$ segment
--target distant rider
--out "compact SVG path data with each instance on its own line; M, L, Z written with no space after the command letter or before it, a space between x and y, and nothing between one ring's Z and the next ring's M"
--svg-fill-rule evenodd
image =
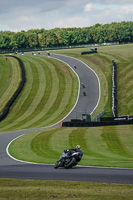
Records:
M83 82L82 84L82 88L85 88L85 86Z

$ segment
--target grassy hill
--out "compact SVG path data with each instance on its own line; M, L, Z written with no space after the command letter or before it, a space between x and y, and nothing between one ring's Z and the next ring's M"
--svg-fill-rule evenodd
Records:
M26 72L26 82L25 86L23 90L17 99L14 103L7 118L0 123L0 132L22 129L37 127L42 127L51 125L59 121L71 110L74 105L77 98L78 90L78 81L77 77L71 69L65 64L55 60L54 59L44 58L44 56L19 56L22 60L25 66Z
M16 158L33 162L44 163L55 163L64 149L80 144L84 153L83 158L79 164L84 165L122 167L126 167L133 168L133 125L125 126L75 128L51 128L27 134L13 142L9 149L10 153ZM51 59L30 56L20 56L25 65L27 78L27 82L23 91L13 106L9 115L4 121L0 123L0 132L8 131L25 128L37 127L54 123L69 111L75 102L78 86L77 80L74 74L63 64ZM57 199L73 199L77 198L88 199L110 199L133 199L133 192L132 185L127 185L92 183L52 181L43 181L0 179L0 188L1 198L6 199L40 199L44 198ZM118 66L118 97L119 115L133 114L133 103L132 99L133 95L132 89L133 84L132 73L133 59L132 55L133 49L133 44L128 45L123 45L98 48L98 54L81 56L81 49L76 49L57 51L52 51L55 53L59 53L73 56L82 60L95 70L100 80L102 93L100 102L97 109L97 114L105 108L107 117L111 115L111 61L115 60ZM4 76L0 76L0 80L3 84L0 84L0 95L4 93L11 83L7 81L8 74L12 72L12 67L8 66L5 71L6 72L1 71L0 75L7 73L4 81ZM65 108L59 105L60 100L64 101L65 92L63 92L63 86L69 94L69 98L66 98L66 105L71 104ZM60 76L65 73L68 75L64 82ZM0 65L6 60L2 58L0 61ZM62 100L58 92L62 92L63 95ZM57 112L59 107L62 112L62 115ZM56 84L58 91L55 91L54 84ZM54 112L55 118L53 119L52 117ZM41 122L41 116L43 120ZM73 95L71 96L73 90Z
M37 132L33 132L26 135L13 142L9 149L10 153L14 156L19 159L25 160L33 162L46 163L54 163L59 157L62 152L64 148L70 148L79 144L81 145L84 153L84 156L80 164L83 165L108 166L115 167L126 167L133 168L133 150L132 146L133 136L133 125L128 126L97 127L94 128L90 127L84 128L51 128L43 130ZM131 77L132 71L131 67L132 65L132 53L133 45L119 45L121 46L99 47L98 50L98 54L89 55L81 56L80 54L82 50L80 49L75 49L58 51L58 53L67 54L65 55L73 56L82 60L95 70L99 77L100 78L102 95L100 103L97 109L99 111L106 107L107 115L111 115L111 96L112 60L116 61L118 68L118 84L119 114L123 115L128 114L132 114L132 103L131 99L132 95L132 87L133 82ZM47 125L53 123L53 117L52 113L49 113L47 120L44 115L44 121L37 117L33 115L28 112L29 116L25 119L26 114L24 114L19 118L24 120L19 122L20 125L19 128L23 128L38 127L38 125ZM35 63L39 66L42 61L45 62L58 62L48 58L44 61L42 57L38 57L34 58L27 55L23 60L27 67L27 69L30 69L29 65L29 61ZM35 103L36 101L38 106L40 103L39 99L34 94ZM6 127L10 130L10 127L15 128L19 126L17 124L16 127L10 124ZM39 117L42 110L35 110ZM37 77L37 71L34 76L29 76L29 78ZM126 109L124 106L125 101L131 103L126 103ZM54 110L58 112L58 107L55 107ZM70 86L68 90L71 97ZM47 101L47 105L49 105L51 101ZM126 80L123 85L124 78ZM29 109L29 106L24 109ZM63 80L61 80L62 85L63 84ZM49 82L44 84L48 85ZM30 84L31 82L34 80L30 80ZM76 81L75 85L78 83ZM62 92L62 93L64 97L64 93ZM36 89L37 91L40 89ZM75 97L76 100L76 94Z
M10 147L9 151L15 158L32 162L41 163L55 163L59 158L63 150L63 149L75 147L78 144L80 144L84 153L83 158L80 163L80 165L98 166L115 167L120 167L133 168L133 147L132 143L133 139L133 125L131 126L121 126L103 127L69 128L52 128L30 133L23 136L13 142Z
M0 114L1 114L5 106L14 93L17 89L21 80L21 72L19 64L17 60L12 57L10 57L0 56Z
M133 63L133 58L132 54L133 50L133 44L129 44L125 45L105 46L98 47L98 54L81 55L81 52L86 50L86 51L90 50L89 48L83 49L71 49L65 50L51 51L51 53L53 52L75 57L82 60L83 61L91 67L97 74L100 80L101 88L101 99L98 107L97 108L97 113L99 113L105 108L106 112L106 116L111 116L112 96L112 60L115 60L116 63L118 68L118 106L119 116L122 115L129 115L133 114L133 81L132 77L133 69L132 71Z

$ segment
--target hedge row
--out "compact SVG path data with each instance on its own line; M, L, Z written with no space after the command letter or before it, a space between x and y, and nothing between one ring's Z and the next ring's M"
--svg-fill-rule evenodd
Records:
M15 56L11 56L9 57L13 57L18 60L21 71L21 81L18 88L13 95L9 100L3 110L2 114L0 116L0 121L4 120L8 114L11 107L14 102L15 101L22 90L25 84L26 80L25 70L23 62L17 57Z

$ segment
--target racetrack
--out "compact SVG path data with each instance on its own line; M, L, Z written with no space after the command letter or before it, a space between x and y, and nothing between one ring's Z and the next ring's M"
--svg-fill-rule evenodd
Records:
M131 169L122 169L106 168L86 167L81 166L83 167L78 166L71 169L66 169L62 168L54 169L53 165L45 165L25 164L21 164L17 165L12 165L0 166L0 177L3 178L31 179L46 180L56 180L75 181L94 182L115 183L129 184L133 184L133 170Z
M97 106L99 102L100 96L100 83L98 77L93 70L86 65L86 64L81 61L71 57L59 55L57 54L52 54L51 56L54 58L58 59L66 63L75 71L79 78L79 95L77 103L71 113L63 120L61 121L69 121L72 119L82 119L82 114L87 113L87 114L91 114L95 109ZM82 82L85 86L85 88L82 88ZM83 95L84 90L86 92L86 96ZM75 64L76 68L74 66Z
M52 180L59 180L82 181L99 182L112 183L116 183L133 184L133 169L119 169L107 168L85 167L75 167L71 169L54 169L53 165L44 165L36 164L24 163L14 160L7 155L6 149L9 143L15 138L28 132L34 131L39 129L34 129L30 130L25 130L17 131L9 133L0 134L0 178L18 178L29 179ZM86 110L87 113L92 113L95 109L99 101L100 95L100 87L98 78L95 73L82 62L78 60L65 56L52 54L51 57L53 57L67 63L74 70L75 70L79 77L80 82L84 83L86 87L85 89L87 96L83 96L83 89L80 83L80 88L79 93L78 100L74 108L70 114L67 117L62 120L67 121L71 119L76 118L77 114L81 119L81 113ZM72 67L76 64L76 68ZM59 123L55 125L59 126Z

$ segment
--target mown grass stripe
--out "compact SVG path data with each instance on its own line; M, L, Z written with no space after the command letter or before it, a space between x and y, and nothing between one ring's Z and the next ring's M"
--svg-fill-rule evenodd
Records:
M71 146L72 147L76 147L76 145L80 145L81 146L84 153L84 156L89 159L94 159L98 158L103 159L108 157L102 153L104 152L103 148L107 146L103 140L102 141L101 134L102 128L100 128L101 131L97 131L97 134L94 133L94 129L90 128L77 128L77 129L72 131L69 137L70 142ZM99 147L101 146L97 144L99 140L101 145L102 142L102 148ZM98 146L95 146L95 142L97 145Z
M39 115L34 115L34 119L33 117L29 122L25 124L25 127L31 126L35 124L39 124L38 123L39 120L43 120L44 116L46 116L47 119L49 117L45 115L50 111L49 110L53 109L52 108L52 106L53 106L58 95L58 89L59 91L58 87L59 83L57 82L59 82L58 77L56 73L55 69L53 65L46 61L45 60L47 70L45 70L47 79L46 78L46 83L47 87L46 88L46 92L43 97L42 104L43 105L42 108L38 114Z
M120 139L117 131L117 127L113 127L111 134L110 133L110 127L104 127L103 131L102 136L103 137L105 141L108 146L108 150L112 152L113 154L117 154L117 158L122 156L123 157L130 157L130 156L126 150Z
M28 134L16 141L11 148L11 152L12 151L18 159L20 153L22 159L32 161L43 163L55 163L57 159L58 159L64 148L74 147L78 144L81 145L84 153L83 158L80 163L82 165L104 166L115 167L126 167L133 168L133 147L132 143L133 139L133 125L129 126L119 126L83 128L57 128L45 129L41 131ZM124 94L126 98L132 83L126 79L126 73L129 73L129 69L132 62L130 58L132 55L132 48L127 49L127 47L125 52L125 46L121 46L105 47L99 47L99 59L100 57L100 53L106 57L106 52L108 53L107 57L110 61L115 60L118 66L118 74L119 88L122 92L119 93L120 97ZM100 103L99 110L104 108L106 105L108 97L107 93L109 88L107 82L108 78L111 84L112 72L105 68L110 67L108 61L105 62L101 61L100 64L97 60L97 54L92 56L85 56L81 58L95 70L100 77L100 80L103 88L102 89L103 95L104 97ZM46 142L47 148L46 156L39 155L39 151L43 152L42 147L43 149ZM77 50L76 48L77 53L71 54L80 58L81 49ZM35 148L38 152L35 151L31 148L31 144L34 138L34 142ZM43 141L41 147L38 151L37 147L42 139L43 137ZM125 58L129 58L130 62L124 62ZM125 110L129 110L129 105L125 106ZM127 84L125 88L125 86L123 81L127 80ZM123 108L121 113L125 114L126 112ZM38 134L40 135L37 140L37 142L35 138ZM119 107L123 106L123 101ZM132 108L128 112L131 113L132 112ZM126 72L122 73L123 68ZM125 68L125 63L127 63L126 67ZM65 50L60 52L65 52ZM105 73L106 69L108 71ZM43 135L41 138L41 134ZM46 133L46 137L44 136Z
M56 118L58 122L61 118L63 118L67 115L68 111L70 111L75 104L75 96L76 98L78 94L77 91L78 93L77 87L78 89L77 85L78 87L78 81L76 77L74 78L73 72L72 74L70 70L69 69L69 74L71 75L69 75L71 79L68 80L68 84L66 84L65 92L64 93L64 97L63 97L59 107L59 110L58 108L55 114L59 117ZM51 121L51 125L52 124L54 120L54 115L53 117L53 121Z
M64 149L68 149L72 147L69 142L69 137L71 133L72 129L72 128L69 128L69 126L66 130L66 128L58 128L54 129L54 132L51 138L50 142L51 148L55 151L56 151L57 156L55 157L59 157L62 153ZM73 128L73 131L74 130L78 128Z
M2 98L2 97L9 86L12 79L13 78L9 78L9 75L12 74L12 70L13 72L12 66L9 61L6 60L4 56L0 56L0 84L1 82L0 87L0 98Z
M41 117L41 119L37 121L34 125L39 124L39 126L45 126L50 124L54 121L60 119L61 119L60 112L61 114L62 110L65 110L65 102L62 101L63 98L64 100L64 96L66 97L65 101L68 102L69 95L70 92L71 94L71 87L72 81L70 77L69 69L68 67L66 68L62 67L62 63L60 62L58 62L58 67L57 65L57 61L53 60L51 60L54 67L55 73L58 77L59 82L59 86L58 93L54 102L52 106L52 107L49 108L49 111L47 108L47 114L46 112L45 116ZM69 87L69 93L66 90L67 87ZM57 82L55 81L53 81L53 84ZM67 93L67 96L65 96L65 93ZM54 89L57 91L57 88ZM68 110L67 111L68 113Z
M11 127L11 126L16 124L19 122L15 119L17 119L25 112L26 108L26 107L27 106L23 107L23 104L27 104L27 100L30 96L31 91L33 82L32 69L30 65L30 62L26 62L27 69L26 70L26 76L27 78L26 85L15 102L14 106L11 109L11 111L7 117L6 120L5 120L0 123L0 127L6 128L6 129ZM28 84L28 88L27 86Z
M103 139L102 135L103 131L103 127L99 127L98 129L94 127L94 129L92 128L86 129L85 136L84 136L86 143L87 147L85 149L85 154L94 159L97 158L101 159L105 159L106 157L106 159L110 156L108 151L108 154L107 151L107 145L105 141ZM86 150L87 148L87 152Z
M129 157L133 158L133 125L129 125L131 126L120 126L116 127L117 134L119 138L120 142L121 140L121 145L123 146L124 150L125 153L126 151L126 156Z
M32 85L32 88L29 94L27 99L25 100L24 105L25 106L22 106L20 110L17 112L18 114L21 113L20 119L21 118L22 119L21 116L23 115L24 115L27 110L31 104L31 103L33 100L35 95L36 95L38 88L38 81L37 83ZM33 78L33 84L35 81L35 77L39 76L38 75L38 72L35 66L35 65L32 64L31 66L32 70L33 75L34 73ZM16 123L15 127L13 123L10 125L14 127L11 128L14 128L18 126L18 121L19 123L18 119L19 117L14 115L17 120L17 125ZM6 128L8 128L7 126Z
M131 112L132 106L132 102L133 92L132 88L133 84L132 77L133 73L132 75L132 64L129 62L125 61L122 65L123 66L119 65L118 78L118 105L119 115L122 115L122 113L126 113L124 114L127 115ZM121 85L124 85L124 87L121 87ZM122 81L119 81L120 80Z
M69 100L72 94L71 95L72 87L72 78L70 73L69 72L69 68L65 67L67 68L56 68L57 73L59 78L59 90L58 95L54 104L51 109L51 113L47 113L50 114L52 114L50 118L49 120L49 118L45 120L45 122L46 124L48 120L48 123L52 124L55 119L57 120L61 119L61 115L63 119L62 111L64 114L64 109L65 111L67 107L66 106L70 103ZM68 108L67 111L68 113ZM71 104L70 105L71 107Z
M64 149L70 148L74 148L77 144L81 145L83 152L83 158L80 163L82 165L104 166L119 167L133 167L133 158L132 154L133 150L132 144L133 134L131 134L133 129L132 126L126 130L126 126L122 126L116 127L112 127L99 127L91 128L85 127L87 128L52 128L46 129L39 131L30 133L25 135L12 143L9 149L12 155L19 159L33 161L31 162L48 163L55 163L59 158Z
M36 74L33 69L35 67L39 67L39 65L44 67L45 77L49 77L47 78L46 79L46 86L44 95L42 95L38 104L33 110L32 106L30 112L28 112L29 116L25 114L27 109L28 101L32 102L32 98L36 96L33 97L33 89L31 84L30 81L29 81L20 95L21 99L18 99L12 110L14 112L16 108L17 113L16 114L10 113L10 116L4 121L5 123L0 124L2 132L3 131L10 129L11 130L25 128L29 128L37 126L45 126L48 122L50 125L50 121L52 121L51 123L57 122L58 119L60 119L66 115L73 106L76 100L77 96L77 79L71 70L61 62L57 61L57 60L45 58L41 56L39 57L35 57L25 56L27 57L22 57L22 59L26 67L26 71L27 77L29 74L28 80L30 77L30 73L32 77L32 82L34 82L34 76L36 76ZM27 97L26 99L24 95L26 88L30 88L29 89ZM8 122L9 122L7 126L3 126ZM58 76L57 74L60 70L60 74ZM57 97L59 93L60 97ZM20 105L17 105L19 101ZM75 80L74 83L73 82L72 84L73 80ZM50 82L52 83L50 87ZM52 87L52 90L49 88ZM61 100L64 99L64 102ZM31 70L29 73L29 69ZM37 88L36 91L38 90Z
M19 64L17 60L13 58L8 58L8 59L10 62L13 70L12 71L11 77L11 81L9 86L2 97L0 99L0 111L2 111L2 110L5 106L9 99L10 99L17 89L21 80L21 72ZM9 79L9 74L8 76L8 81Z
M43 86L42 88L42 84L40 82L46 83L45 82L45 77L43 69L39 65L38 63L38 66L35 71L36 76L37 78L37 82L35 79L32 86L34 88L32 88L34 95L32 98L31 102L29 102L29 106L27 106L27 108L24 114L19 118L17 120L21 122L16 125L20 127L22 127L20 126L26 123L26 122L32 118L33 113L37 112L36 111L37 106L38 108L38 104L40 104L40 102L43 96L45 91L45 87Z
M52 136L52 134L55 132L51 131L52 132L46 131L48 132L44 131L46 132L42 134L42 133L38 135L34 138L33 139L31 143L31 147L36 154L40 156L46 157L50 157L48 156L52 157L53 153L51 149L50 150L49 142L49 141ZM47 151L48 149L49 151ZM48 152L50 151L50 153Z

